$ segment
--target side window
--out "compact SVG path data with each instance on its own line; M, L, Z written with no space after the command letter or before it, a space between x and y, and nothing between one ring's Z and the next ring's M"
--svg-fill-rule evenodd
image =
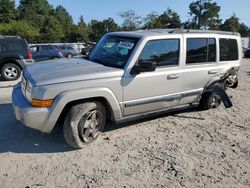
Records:
M37 52L38 51L38 47L36 46L31 46L30 48L31 52Z
M179 39L166 39L162 40L157 40L149 41L145 46L140 55L139 60L140 61L156 61L158 67L159 66L163 66L178 65L179 59Z
M237 40L233 39L219 39L220 45L220 61L229 61L238 60L239 56L238 53L238 49Z
M200 63L211 62L215 62L216 60L216 42L214 38L188 38L187 41L187 55L186 62L187 64Z
M22 40L7 39L5 41L6 45L9 50L22 50L27 48L27 47L24 41Z
M41 51L49 51L50 49L50 47L48 46L42 46L40 47Z

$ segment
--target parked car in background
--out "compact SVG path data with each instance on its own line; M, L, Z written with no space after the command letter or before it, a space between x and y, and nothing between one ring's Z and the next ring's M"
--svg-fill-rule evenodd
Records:
M63 52L56 46L54 45L33 45L35 46L30 46L31 52L32 52L33 58L36 62L49 60L52 59L64 58Z
M72 58L74 56L78 55L78 52L77 51L73 46L69 45L58 45L58 47L62 52L64 56L64 57L68 58Z
M250 58L250 48L249 48L245 50L244 55L245 58Z
M94 47L96 43L92 42L90 42L86 44L85 48L82 48L81 55L88 55L88 54Z
M32 54L29 48L27 41L17 36L0 36L0 67L1 75L4 80L16 80L20 77L22 69L26 66L25 65L33 63Z

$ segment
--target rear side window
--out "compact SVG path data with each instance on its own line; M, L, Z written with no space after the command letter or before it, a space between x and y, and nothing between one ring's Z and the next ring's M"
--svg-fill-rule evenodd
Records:
M179 59L179 39L167 39L165 40L157 40L149 41L145 46L139 58L139 61L155 61L157 64L157 66L163 66L178 65Z
M235 39L221 39L219 40L220 44L220 61L229 61L238 60L239 56L238 53L238 49L237 40Z
M26 42L22 40L7 39L5 40L6 46L9 50L22 50L27 49L27 47Z
M41 46L41 51L49 51L53 49L51 46L44 45L46 46Z
M187 41L187 54L186 63L189 64L198 63L215 62L216 60L216 40L213 38L188 38Z

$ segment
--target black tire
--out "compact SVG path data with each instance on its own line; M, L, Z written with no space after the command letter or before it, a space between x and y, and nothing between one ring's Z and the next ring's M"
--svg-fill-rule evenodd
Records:
M207 110L213 108L217 108L221 103L222 102L220 98L216 93L212 92L208 92L203 94L198 107L199 107L200 110Z
M73 147L78 149L82 148L87 144L92 142L98 138L99 134L99 133L103 131L106 123L106 111L105 106L100 102L97 101L93 102L87 102L80 104L74 105L69 111L64 122L63 129L64 138L67 144Z
M19 78L21 75L21 68L17 65L13 63L6 63L8 64L4 64L1 69L1 76L5 79L3 80L10 81L11 81L19 79Z
M69 58L69 59L73 57L73 54L69 53L68 55L67 53L67 58Z

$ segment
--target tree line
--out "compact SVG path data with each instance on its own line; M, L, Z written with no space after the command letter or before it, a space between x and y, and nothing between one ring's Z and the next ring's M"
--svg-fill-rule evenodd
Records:
M217 3L210 0L194 0L189 6L189 20L182 22L178 13L168 7L161 15L155 12L149 13L146 17L142 17L136 14L136 12L132 10L121 12L118 14L123 18L123 22L121 25L117 24L113 18L108 18L100 21L100 20L93 19L88 23L85 22L83 16L80 17L78 23L74 23L72 17L62 5L60 5L54 8L47 0L21 0L17 8L14 0L0 0L0 35L18 35L26 39L31 43L64 42L78 42L97 41L104 33L125 30L151 29L158 28L166 29L183 27L187 29L205 29L238 32L244 37L250 37L250 27L245 24L234 14L223 22L219 15L221 8Z

